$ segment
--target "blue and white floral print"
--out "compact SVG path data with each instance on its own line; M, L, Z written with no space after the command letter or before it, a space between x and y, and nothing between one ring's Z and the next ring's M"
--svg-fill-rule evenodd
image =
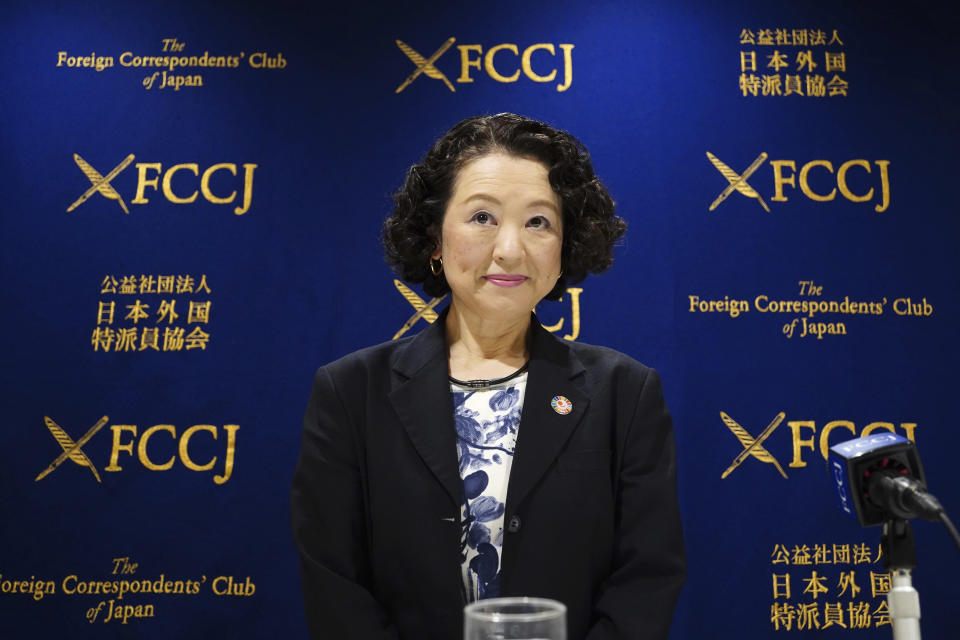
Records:
M460 474L464 485L464 502L461 515L461 572L467 602L499 596L500 560L503 541L504 514L507 489L520 420L527 377L526 373L500 385L477 390L452 383Z

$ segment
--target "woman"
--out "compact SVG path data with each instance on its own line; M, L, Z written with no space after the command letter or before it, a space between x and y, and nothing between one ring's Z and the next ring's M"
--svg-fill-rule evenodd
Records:
M517 595L554 598L566 604L570 639L666 638L685 569L680 519L677 506L672 428L656 372L611 349L561 341L542 328L530 311L542 298L557 299L567 286L611 265L613 244L626 230L583 147L569 134L515 114L470 118L454 126L409 173L383 230L387 259L401 278L438 297L450 291L452 301L435 323L419 335L362 350L319 369L305 416L302 448L292 489L293 528L301 559L305 602L311 634L318 639L461 639L462 607L476 598Z

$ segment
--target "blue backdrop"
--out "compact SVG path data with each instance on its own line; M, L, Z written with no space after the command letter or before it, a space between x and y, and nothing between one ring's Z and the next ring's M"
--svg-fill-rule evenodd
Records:
M0 170L4 186L0 212L4 418L0 454L0 637L305 637L297 562L288 523L288 488L299 446L300 421L315 367L363 346L390 339L415 310L380 257L379 228L406 169L452 124L469 115L513 111L551 122L584 141L630 228L611 269L538 313L563 336L616 348L660 370L675 422L690 576L675 617L673 638L890 637L878 529L861 529L836 506L821 448L867 431L887 428L917 440L932 491L959 514L960 492L949 461L960 442L953 414L958 224L953 210L957 136L950 25L939 6L895 3L655 2L301 5L282 3L8 3L0 33L7 50L0 71ZM918 522L918 570L924 633L933 639L955 635L960 560L941 527ZM763 442L737 463L738 454L758 437Z

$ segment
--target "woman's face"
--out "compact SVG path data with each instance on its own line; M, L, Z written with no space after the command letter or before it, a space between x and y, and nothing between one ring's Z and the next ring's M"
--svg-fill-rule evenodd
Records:
M526 314L554 287L561 272L562 226L561 201L549 185L547 168L537 161L501 153L492 153L468 162L459 172L443 218L440 244L432 258L442 258L444 272L457 308L490 320L518 318Z

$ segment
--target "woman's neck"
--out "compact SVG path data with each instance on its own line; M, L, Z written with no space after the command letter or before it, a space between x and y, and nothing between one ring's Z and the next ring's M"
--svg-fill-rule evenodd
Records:
M479 379L496 379L510 374L522 366L528 360L527 335L530 324L530 315L510 320L482 318L468 312L461 311L452 303L446 321L449 372L452 377L462 380Z

